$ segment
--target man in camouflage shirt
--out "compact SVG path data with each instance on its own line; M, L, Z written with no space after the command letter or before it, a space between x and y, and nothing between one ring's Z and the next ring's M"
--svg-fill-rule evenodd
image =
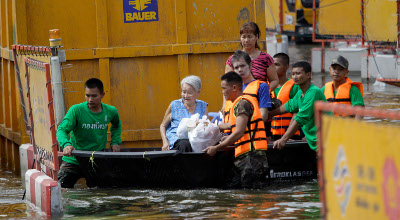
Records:
M236 72L228 72L221 77L221 85L225 99L233 101L233 117L230 117L229 122L219 125L221 130L225 130L232 127L232 133L215 146L209 146L203 151L213 157L217 151L225 147L235 145L234 176L229 187L256 188L262 188L266 183L266 177L268 170L268 164L265 152L267 149L266 135L262 119L261 112L259 111L257 99L247 96L243 96L242 87L242 79Z

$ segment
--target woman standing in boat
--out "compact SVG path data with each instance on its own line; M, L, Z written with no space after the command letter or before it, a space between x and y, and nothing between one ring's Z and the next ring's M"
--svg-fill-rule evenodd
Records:
M200 113L200 118L204 115L208 115L208 104L205 102L197 99L200 94L201 84L201 79L197 76L192 75L184 78L181 82L182 98L177 100L172 101L167 109L163 120L160 126L160 131L163 143L162 150L168 150L172 149L177 150L183 152L192 152L191 146L189 140L185 139L178 139L176 132L180 121L184 118L190 118L193 114Z
M264 52L260 51L260 48L257 42L260 37L261 32L257 24L253 22L247 22L242 25L240 29L240 37L242 49L244 52L248 53L251 58L252 62L252 66L251 71L255 79L268 82L272 92L279 85L279 81L273 59L270 55ZM233 54L226 62L225 74L226 73L234 70L231 61Z

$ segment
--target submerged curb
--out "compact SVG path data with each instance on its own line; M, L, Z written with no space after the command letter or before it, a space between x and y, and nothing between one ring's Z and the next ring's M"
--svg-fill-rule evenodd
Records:
M29 169L25 174L26 199L29 202L34 206L41 210L45 214L49 216L58 216L62 215L63 209L62 203L61 188L57 181L55 181L51 178L45 174L35 169Z

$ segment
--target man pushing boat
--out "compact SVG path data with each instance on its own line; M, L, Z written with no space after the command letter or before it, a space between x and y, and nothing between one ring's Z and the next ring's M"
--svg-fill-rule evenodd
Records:
M314 103L319 100L326 101L325 96L319 88L312 84L311 79L312 77L311 64L305 61L296 62L292 67L292 77L295 84L299 86L301 90L299 90L293 99L291 99L285 104L270 112L270 117L285 114L289 112L296 115L291 122L287 130L281 138L273 143L273 148L281 149L285 147L286 143L295 133L301 127L304 133L309 146L312 150L317 151L317 136L316 134L317 128L315 124L314 107Z
M120 151L122 123L121 123L117 109L115 107L102 103L101 101L105 94L102 81L96 78L93 78L86 81L85 86L85 92L86 102L74 105L70 109L60 124L57 131L57 138L61 147L63 148L63 155L62 162L58 176L59 182L62 188L73 188L78 179L84 176L78 162L75 157L70 155L72 150L101 151L106 148L108 126L111 122L111 147L114 152ZM90 181L86 183L90 187Z
M209 155L212 156L219 150L229 146L235 145L234 176L230 187L241 188L263 188L267 182L266 177L268 170L268 164L265 151L268 149L264 124L258 104L257 98L249 95L244 95L242 90L243 82L241 76L234 72L228 72L221 77L221 85L223 94L225 99L233 102L230 112L229 122L219 125L221 130L232 129L232 133L225 138L222 142L214 146L210 146L203 150Z

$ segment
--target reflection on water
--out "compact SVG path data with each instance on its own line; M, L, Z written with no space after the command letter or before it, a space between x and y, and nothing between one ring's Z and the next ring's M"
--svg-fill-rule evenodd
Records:
M0 218L19 218L27 216L25 212L26 212L27 208L26 204L25 204L22 199L24 187L21 187L22 184L18 174L8 171L4 168L0 168Z
M213 189L179 190L95 189L77 188L63 193L64 213L63 218L102 219L159 218L253 218L284 219L320 219L319 189L316 180L302 184L295 185L277 186L263 190L227 190ZM21 200L24 189L18 174L9 172L5 169L0 168L0 218L29 219L45 219L41 215L33 211ZM400 88L372 81L364 83L365 107L393 110L400 110ZM310 45L300 45L295 47L291 44L290 55L292 62L311 59ZM329 74L314 73L312 82L317 86L321 87L327 82L332 81ZM354 81L361 81L360 72L351 72L348 76ZM383 122L383 120L365 116L364 120L371 122ZM400 121L392 121L398 125Z
M290 219L294 218L319 219L320 215L319 189L316 180L299 185L274 186L263 190L231 190L209 189L181 190L120 189L90 189L84 188L68 190L63 193L64 215L62 219L70 218L87 219L121 219L144 218L167 218L171 219L192 218L206 219L211 218L261 218ZM21 200L24 189L21 185L21 179L15 174L1 169L0 180L0 218L11 219L46 219L46 217L33 210Z

